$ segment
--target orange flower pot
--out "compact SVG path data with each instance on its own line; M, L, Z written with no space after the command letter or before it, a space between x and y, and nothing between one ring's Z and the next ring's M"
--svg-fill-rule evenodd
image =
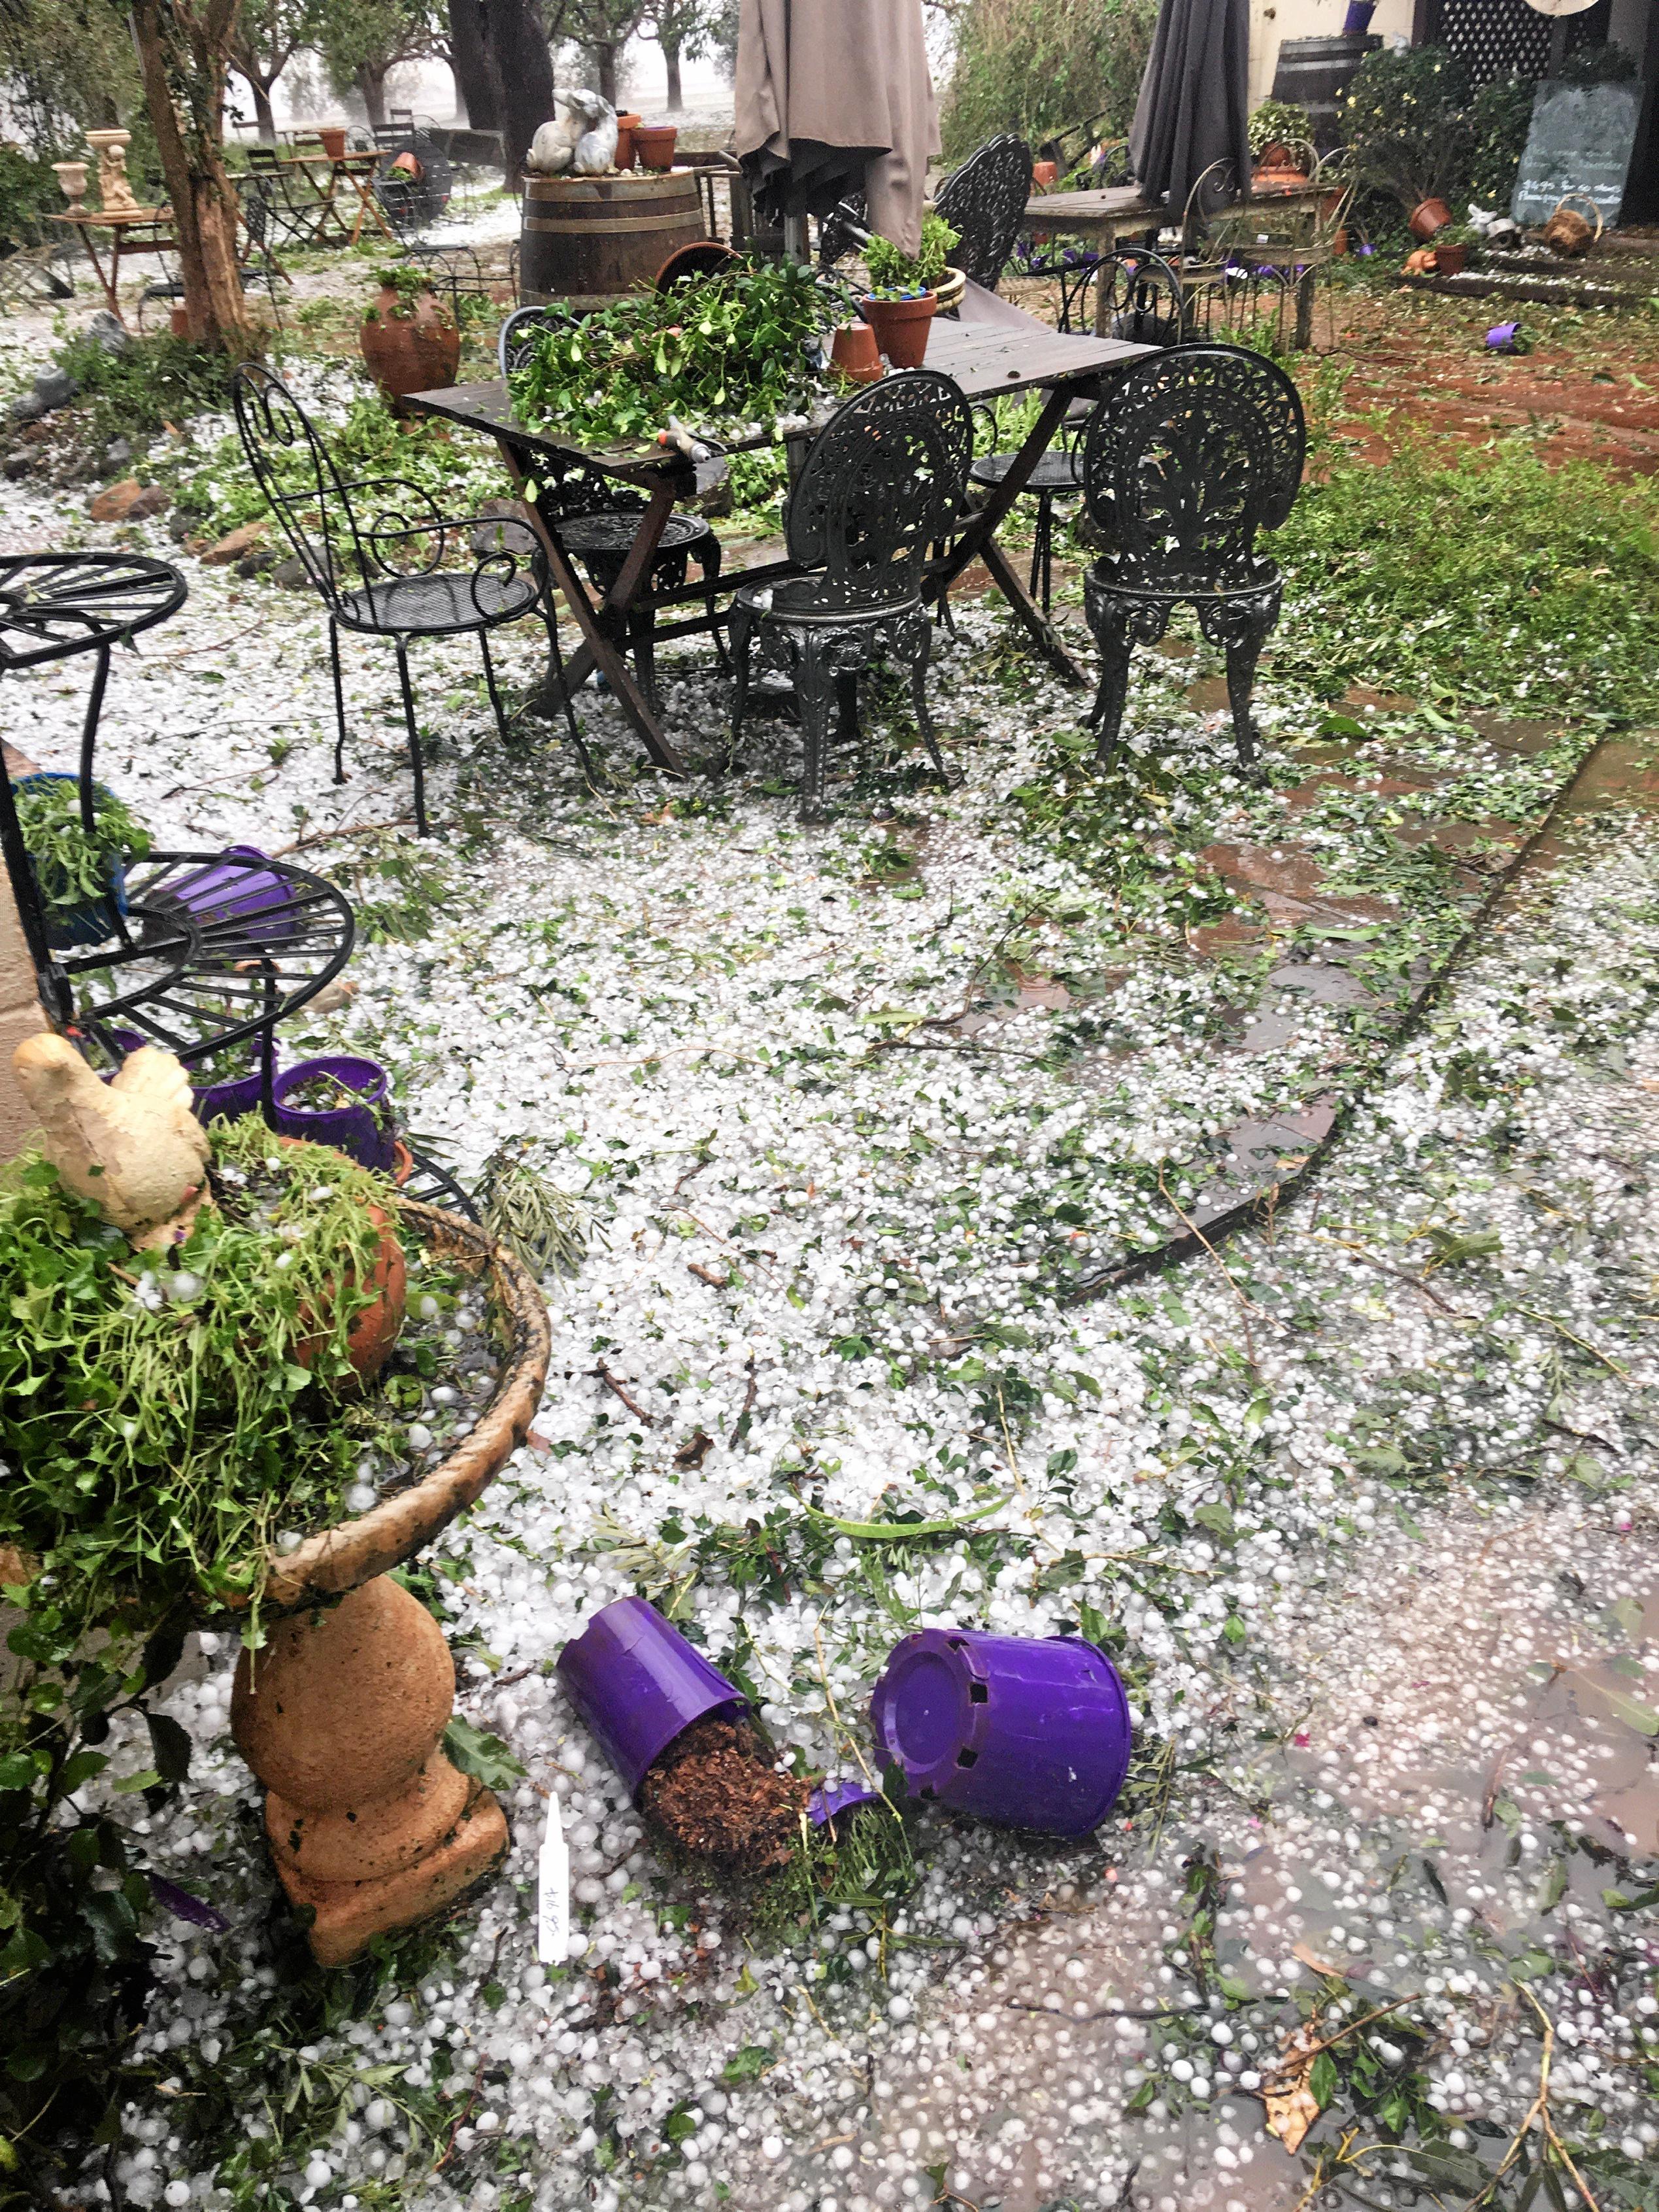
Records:
M677 125L636 125L633 133L634 158L639 167L650 171L667 172L672 169L677 137Z
M642 118L637 112L627 112L617 115L618 139L615 161L617 171L626 171L633 168L635 159L635 133L641 125Z
M326 156L332 161L343 159L347 149L348 132L346 126L324 126L318 129L318 135Z
M831 368L851 381L863 384L879 380L884 374L875 330L869 322L860 321L838 325L833 333L831 352Z
M879 349L894 370L917 368L923 363L932 320L939 306L936 294L930 291L913 298L885 300L868 295L860 301L860 313L875 331Z
M1418 204L1408 216L1408 227L1413 235L1423 243L1427 243L1440 230L1452 221L1451 210L1444 199L1432 197Z

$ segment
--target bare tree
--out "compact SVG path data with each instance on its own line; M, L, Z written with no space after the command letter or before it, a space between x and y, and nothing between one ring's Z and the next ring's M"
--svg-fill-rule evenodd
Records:
M646 15L649 0L567 0L563 11L562 36L578 46L592 66L599 94L615 106L618 102L618 64L623 46L636 34Z
M663 57L667 85L667 110L671 113L682 112L684 105L681 76L681 58L694 58L710 49L716 40L720 10L715 0L648 0L645 19Z
M386 122L385 82L391 70L405 61L432 56L439 51L444 30L436 0L329 0L328 11L317 42L337 91L354 86L362 97L370 125L378 129Z
M320 14L318 0L243 0L231 40L231 67L248 83L253 96L258 136L265 143L275 143L275 133L271 92L297 48L312 43L319 33Z

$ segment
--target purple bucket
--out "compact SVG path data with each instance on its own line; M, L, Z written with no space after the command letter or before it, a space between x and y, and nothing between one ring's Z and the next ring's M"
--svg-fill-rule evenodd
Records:
M384 1123L383 1111L390 1086L385 1070L370 1059L332 1054L298 1061L275 1079L273 1087L275 1126L281 1134L336 1148L366 1168L381 1172L390 1171L395 1161L395 1139ZM315 1109L286 1103L291 1094L309 1080L323 1079L356 1096L353 1103Z
M631 1596L615 1601L596 1613L582 1633L566 1644L557 1662L558 1673L576 1710L633 1792L636 1792L649 1769L672 1741L694 1723L711 1715L734 1720L748 1710L744 1696L646 1601Z
M1076 1837L1088 1833L1105 1818L1123 1784L1132 1741L1127 1698L1116 1670L1095 1645L1076 1638L1020 1638L957 1629L926 1629L896 1644L872 1696L872 1719L878 1744L903 1767L911 1790L988 1821Z
M179 878L167 886L168 896L201 924L241 921L249 937L275 944L292 936L302 919L294 906L294 889L286 876L269 864L267 854L251 846L227 847L218 861ZM262 914L270 917L261 927L253 926Z

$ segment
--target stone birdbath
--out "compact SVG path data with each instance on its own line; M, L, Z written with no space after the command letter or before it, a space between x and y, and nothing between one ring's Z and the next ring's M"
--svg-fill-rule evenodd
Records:
M234 1741L267 1792L265 1828L276 1871L293 1905L312 1909L309 1942L320 1964L336 1966L359 1954L373 1936L409 1927L442 1910L487 1875L508 1847L506 1820L493 1794L456 1768L439 1747L453 1707L456 1674L447 1644L433 1615L389 1573L419 1553L481 1493L526 1433L539 1404L549 1359L550 1328L539 1287L517 1257L460 1215L400 1199L403 1221L450 1263L488 1279L490 1304L506 1341L494 1391L469 1433L415 1485L286 1553L269 1555L263 1604L277 1618L262 1650L239 1656L230 1714Z

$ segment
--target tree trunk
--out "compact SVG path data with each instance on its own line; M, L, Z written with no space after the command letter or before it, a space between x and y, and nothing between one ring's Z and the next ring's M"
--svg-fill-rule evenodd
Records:
M372 130L378 130L384 126L386 119L384 89L389 68L365 63L358 68L354 78L355 85L364 100L368 123Z
M542 123L553 118L554 82L548 30L535 0L483 0L482 21L502 99L500 126L504 133L506 173L511 188L516 191L531 139Z
M684 105L681 82L681 53L678 46L663 46L667 85L666 108L669 113L683 112Z
M617 88L617 47L613 42L596 45L593 50L597 69L598 80L597 89L601 96L615 108L618 106Z
M262 143L273 145L277 142L269 86L252 78L248 78L255 105L257 137Z
M449 0L448 15L451 30L451 58L459 106L471 128L493 131L501 127L500 97L485 37L482 9L479 0Z
M221 155L224 95L237 0L206 0L200 15L174 0L133 0L131 15L149 116L167 188L183 283L188 337L193 343L242 357L256 348L239 272L236 201Z

